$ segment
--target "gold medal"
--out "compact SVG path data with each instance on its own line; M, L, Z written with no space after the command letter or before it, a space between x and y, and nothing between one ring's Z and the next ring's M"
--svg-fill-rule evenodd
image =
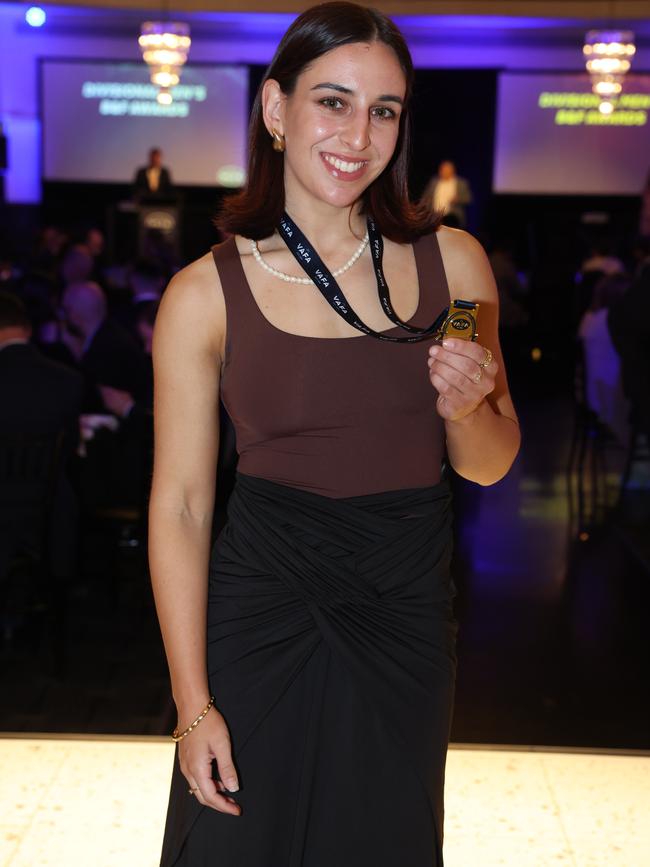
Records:
M479 304L461 300L456 300L452 303L440 328L439 339L443 340L446 336L471 341L476 341L478 337L478 314Z

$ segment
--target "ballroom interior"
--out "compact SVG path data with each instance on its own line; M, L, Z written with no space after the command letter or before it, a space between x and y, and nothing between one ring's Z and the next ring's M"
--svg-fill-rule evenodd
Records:
M451 474L456 522L452 568L459 633L456 696L446 775L445 863L450 867L650 867L650 719L648 613L650 600L650 301L650 3L637 0L375 0L403 31L415 64L409 192L418 201L443 162L451 163L472 194L454 223L480 240L492 264L501 306L500 341L522 434L522 448L506 478L486 488ZM75 530L48 510L56 533L73 535L74 567L51 570L52 540L0 559L0 804L0 867L154 867L158 864L172 764L176 712L152 593L147 554L147 510L152 458L151 336L158 302L171 275L224 239L212 221L221 203L246 181L247 125L253 100L283 33L307 4L293 0L93 0L36 4L0 2L0 291L17 296L28 310L39 351L62 364L54 329L69 273L96 281L112 315L130 332L114 385L79 414L79 441L69 466ZM238 456L224 406L213 534L224 526ZM171 70L145 58L146 38L173 31L185 56ZM142 194L156 148L169 175L169 189ZM15 509L4 480L3 433L0 428L0 514ZM619 66L587 66L605 45ZM631 362L627 347L634 338L640 347Z

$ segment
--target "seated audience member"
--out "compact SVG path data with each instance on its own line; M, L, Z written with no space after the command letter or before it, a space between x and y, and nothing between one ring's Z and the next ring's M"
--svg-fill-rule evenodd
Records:
M610 337L607 322L610 309L620 301L630 285L630 279L621 273L601 278L595 287L592 304L582 317L578 331L583 347L585 387L585 398L588 406L621 442L627 442L629 409L623 390L620 359Z
M32 328L24 303L11 293L0 292L0 414L2 431L46 433L65 429L70 439L76 446L77 434L77 422L81 406L83 379L79 373L44 357L30 341Z
M105 251L105 238L103 232L95 226L91 226L85 230L82 244L87 250L93 261L93 267L89 279L104 285L105 279L106 262Z
M105 241L103 232L96 227L90 227L86 232L84 242L87 249L91 256L95 258L102 256L105 249Z
M76 529L76 505L73 493L64 473L65 461L76 449L79 436L79 419L83 390L83 378L79 373L42 355L30 341L31 324L22 301L8 293L0 292L0 435L64 434L63 463L60 477L57 481L52 530L52 569L55 575L64 576L73 571ZM33 528L17 526L18 517L11 503L12 492L4 489L0 498L0 576L6 569L15 547L25 541L24 532L33 532Z
M154 323L159 305L157 301L142 301L138 307L135 329L144 351L145 361L144 386L138 399L132 394L126 391L105 386L100 386L100 391L105 407L121 421L119 438L121 460L123 465L129 466L129 487L122 487L121 498L142 506L147 500L151 480L153 445L153 373L151 350Z
M631 420L646 436L650 435L650 237L639 241L640 260L630 287L619 301L611 308L608 319L609 332L613 343L621 359L623 386L625 394L631 405Z
M125 419L140 414L146 413L151 414L153 407L153 374L151 354L154 324L159 304L155 301L141 303L134 329L143 348L145 362L144 367L143 385L138 399L132 394L126 391L106 386L99 386L106 407L119 418Z
M61 264L61 278L64 287L74 283L82 282L91 279L95 264L92 256L84 244L74 244L68 248L63 256Z
M126 300L113 306L113 314L134 336L138 337L137 323L140 317L140 312L147 306L152 304L156 305L160 300L167 278L162 269L154 262L148 260L140 259L131 266L128 272L128 295Z
M61 262L68 239L64 231L54 225L48 225L42 229L36 242L36 247L31 258L31 269L33 273L55 282L59 277Z
M63 319L62 340L68 348L86 379L85 412L101 412L104 406L96 390L101 384L126 391L139 398L145 385L145 366L143 354L135 339L118 323L108 316L106 296L98 284L91 282L82 282L69 285L62 295L61 308Z
M106 296L97 284L86 282L68 286L62 297L63 336L86 380L84 411L88 413L113 414L121 421L117 430L99 432L88 445L86 458L83 463L80 483L83 500L87 508L138 505L142 502L142 494L145 483L143 457L150 435L151 377L147 375L147 359L136 338L108 315Z

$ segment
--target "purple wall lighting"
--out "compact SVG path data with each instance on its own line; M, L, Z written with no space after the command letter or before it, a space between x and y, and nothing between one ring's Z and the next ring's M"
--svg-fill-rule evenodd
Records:
M136 37L144 14L138 10L56 6L45 8L17 2L0 2L0 121L8 136L10 164L5 176L5 194L8 202L38 202L40 197L41 169L39 156L41 131L38 78L39 58L142 62ZM582 71L582 41L585 30L602 22L538 17L472 16L424 16L395 16L410 45L416 66L423 68L476 68L537 71ZM192 35L191 64L268 64L282 35L295 16L281 13L184 12L181 4L170 12L190 24ZM650 19L627 22L636 33L638 48L633 67L640 72L650 70Z

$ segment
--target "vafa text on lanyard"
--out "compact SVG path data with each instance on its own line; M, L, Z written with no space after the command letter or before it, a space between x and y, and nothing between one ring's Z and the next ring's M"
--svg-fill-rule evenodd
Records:
M331 273L324 264L311 244L298 227L285 212L279 222L279 233L294 257L335 311L353 327L376 339L397 343L410 343L430 339L440 339L450 333L465 339L475 340L477 336L476 314L478 310L478 304L460 300L454 301L452 315L448 307L444 309L432 325L425 329L416 328L398 317L392 305L383 269L383 240L372 217L367 218L368 235L380 302L387 317L399 327L409 332L411 336L397 337L375 331L365 324L352 308Z

